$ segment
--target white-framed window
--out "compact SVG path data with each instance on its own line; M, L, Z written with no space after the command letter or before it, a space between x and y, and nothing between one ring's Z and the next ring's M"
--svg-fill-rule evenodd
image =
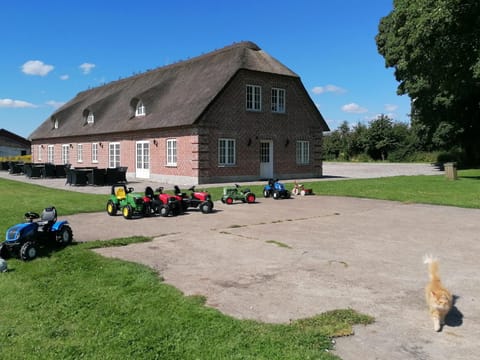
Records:
M138 101L137 105L136 106L135 112L135 116L145 116L146 114L146 109L142 101Z
M230 166L235 165L236 155L235 143L235 139L218 139L218 162L219 166Z
M91 159L92 163L98 163L98 150L99 144L97 143L92 143L91 148Z
M54 122L54 129L58 129L59 125L58 119L55 119Z
M277 88L272 88L271 95L271 108L272 112L279 113L285 113L285 89Z
M120 143L110 143L109 146L109 167L111 168L115 168L120 166Z
M38 153L37 156L38 161L42 161L42 149L43 145L38 145L37 150Z
M176 166L177 164L177 140L175 139L167 139L166 143L167 155L167 166Z
M81 163L82 161L83 163L83 144L77 144L77 162Z
M87 116L87 120L86 118L87 124L93 124L95 119L93 112L90 111Z
M62 147L62 151L61 158L62 164L69 164L70 152L70 145L68 144L63 144Z
M309 164L310 162L310 156L309 141L297 141L296 144L296 160L297 164L302 165Z
M48 145L47 150L47 161L50 163L54 163L54 145Z
M262 101L261 94L261 86L255 85L246 85L246 109L249 111L261 111L261 105Z

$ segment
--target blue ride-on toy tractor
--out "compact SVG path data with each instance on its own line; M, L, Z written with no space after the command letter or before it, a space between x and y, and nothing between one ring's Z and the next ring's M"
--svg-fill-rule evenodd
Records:
M265 198L272 197L276 200L282 198L286 199L290 198L290 192L285 188L284 184L279 182L278 179L268 179L268 184L264 186L263 194Z
M55 207L51 206L44 209L41 215L31 211L24 214L26 222L17 224L9 228L6 233L6 240L0 244L0 257L5 259L14 256L26 261L31 260L37 257L39 249L44 247L65 246L70 244L73 239L73 233L71 228L66 220L57 221L57 212ZM37 221L33 220L40 219Z

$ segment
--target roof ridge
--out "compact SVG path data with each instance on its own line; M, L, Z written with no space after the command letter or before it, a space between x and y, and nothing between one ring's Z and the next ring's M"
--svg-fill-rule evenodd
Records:
M92 90L99 89L121 83L127 81L131 81L136 78L143 77L156 72L163 71L179 66L183 66L187 63L197 61L229 51L233 49L239 48L243 48L250 49L256 51L260 51L261 49L258 45L251 41L239 41L241 42L231 44L221 48L199 55L189 58L185 60L181 60L165 65L156 67L156 68L147 70L143 72L139 73L133 75L108 82L101 85L88 88L77 93L77 97L78 96L84 93Z

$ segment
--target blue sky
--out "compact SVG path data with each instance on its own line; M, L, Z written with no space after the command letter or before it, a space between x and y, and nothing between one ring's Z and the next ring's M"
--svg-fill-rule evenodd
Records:
M1 59L0 64L0 127L26 138L61 105L74 97L78 92L145 71L200 55L240 41L253 41L261 48L298 74L307 90L333 131L344 121L354 125L360 122L366 124L380 114L385 114L400 122L409 122L409 97L396 95L397 84L392 69L385 69L383 58L378 54L374 38L377 33L379 20L392 10L392 0L295 0L247 0L239 1L217 0L139 0L135 1L117 0L25 0L20 2L4 1L0 4Z

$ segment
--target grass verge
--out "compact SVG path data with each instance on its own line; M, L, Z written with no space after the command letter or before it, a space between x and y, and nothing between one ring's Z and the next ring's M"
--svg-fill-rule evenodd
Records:
M150 240L146 238L129 238L106 242L97 242L77 244L31 262L24 262L13 259L9 260L10 271L0 276L0 288L3 303L0 324L0 347L3 359L162 359L336 359L334 355L325 351L331 347L330 337L351 334L353 323L367 324L373 320L369 317L359 314L352 310L340 310L323 314L313 318L294 321L290 324L266 324L254 321L244 321L235 319L203 305L204 299L197 296L187 297L173 287L162 283L157 273L142 265L103 257L90 250L102 246L115 246Z

